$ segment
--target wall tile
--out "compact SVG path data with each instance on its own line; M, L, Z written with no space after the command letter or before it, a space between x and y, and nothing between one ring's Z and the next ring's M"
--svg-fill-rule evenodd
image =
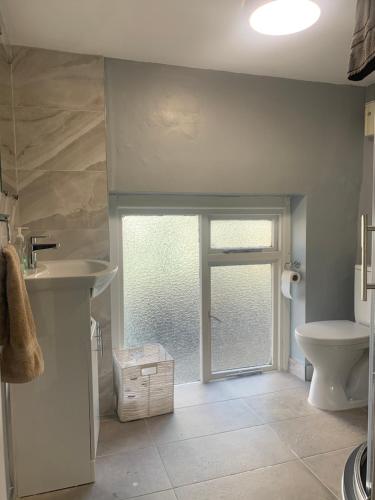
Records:
M1 159L0 178L0 190L3 191L0 195L0 212L11 215L11 220L10 224L12 234L14 231L14 227L17 223L18 211L18 204L16 200L13 196L7 196L3 193L13 194L17 194L17 180L15 164L14 145L14 126L12 104L11 79L11 67L7 60L3 46L0 46L0 153ZM6 225L1 223L0 234L0 245L4 243L7 238Z
M40 49L19 47L14 50L15 55L13 63L14 106L48 106L71 109L104 110L104 62L102 57L76 54Z
M12 100L11 89L11 76L10 65L7 60L7 57L3 48L3 46L0 46L0 105L10 105Z
M13 112L11 106L0 105L0 141L1 161L1 165L3 169L16 169L15 160L14 133Z
M109 251L108 228L105 223L102 227L95 229L66 229L60 230L48 229L49 240L60 243L60 248L53 250L46 250L41 253L39 259L44 260L73 259L90 259L109 260Z
M1 171L1 187L2 191L8 194L17 194L17 177L16 170L14 169L8 169L2 168Z
M32 48L15 47L12 68L16 139L16 150L6 146L11 143L6 134L2 138L3 158L7 153L7 166L16 164L18 188L20 199L19 224L28 226L31 232L47 232L52 240L62 243L57 251L47 250L39 255L39 260L88 258L109 260L108 208L104 84L104 61L102 57L66 53ZM99 320L102 327L104 346L104 354L99 363L100 408L103 415L113 413L113 388L110 298L109 289L92 302L92 315ZM9 119L5 109L1 110L1 78L0 74L0 128L7 129ZM8 167L5 179L10 186L17 178Z
M6 196L5 194L0 192L0 213L2 213L10 215L10 225L11 235L14 235L14 228L18 223L18 206L19 204L17 200L10 196ZM6 224L0 224L0 246L7 242L7 237Z
M21 205L20 212L22 225L28 226L32 229L45 230L52 229L56 230L65 229L91 229L100 227L108 221L107 202L107 175L103 172L52 172L19 170L18 175L18 185Z
M104 111L95 112L64 110L56 108L36 107L24 107L15 109L16 125L17 155L17 169L36 169L52 171L79 171L83 170L106 171L106 143L105 120Z

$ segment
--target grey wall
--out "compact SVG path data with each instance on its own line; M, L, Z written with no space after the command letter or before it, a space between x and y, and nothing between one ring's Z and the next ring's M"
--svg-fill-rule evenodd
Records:
M290 194L306 195L307 208L306 233L306 321L353 318L353 268L356 256L357 215L362 169L364 88L315 83L116 60L106 60L106 71L110 189L114 192Z
M359 220L361 214L365 213L372 214L373 174L373 159L374 139L369 137L364 137L363 150L363 174L360 193L358 220ZM375 100L375 83L366 89L366 102ZM358 225L357 248L357 262L360 263L360 225ZM368 264L370 263L371 247L371 240L369 240L370 247L368 252L369 258Z
M293 259L299 262L301 266L299 270L302 279L298 285L292 285L293 303L291 310L291 338L290 347L291 357L299 361L304 364L304 356L296 342L294 332L297 326L305 323L306 319L306 242L307 198L304 196L293 196L291 200L291 211L292 239L291 243Z

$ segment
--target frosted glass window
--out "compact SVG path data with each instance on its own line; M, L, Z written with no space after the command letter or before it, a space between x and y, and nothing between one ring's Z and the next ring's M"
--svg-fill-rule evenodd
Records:
M215 267L211 267L211 322L212 366L213 372L242 368L271 365L272 359L272 264L262 264L260 265L246 265Z
M199 237L198 216L173 216L123 216L124 327L125 345L136 346L148 342L157 342L162 344L175 360L175 383L182 383L200 380L200 307L199 276Z
M211 248L215 249L236 248L263 248L272 246L273 226L273 221L269 220L232 220L211 220L210 225L210 234Z

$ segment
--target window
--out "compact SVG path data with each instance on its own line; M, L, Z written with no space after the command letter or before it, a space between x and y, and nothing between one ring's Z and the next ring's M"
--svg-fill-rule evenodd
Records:
M175 383L181 383L200 380L200 311L199 264L199 216L167 215L125 215L122 220L123 255L124 345L135 346L145 343L161 343L175 360Z
M118 319L112 327L120 334L114 338L114 346L133 346L148 342L160 342L176 360L176 384L201 380L205 381L248 371L286 368L289 350L288 305L281 300L279 284L283 261L289 260L288 203L284 198L279 206L210 208L203 206L191 208L163 206L162 202L155 208L155 197L145 197L148 203L140 207L115 205L116 221L111 228L111 236L120 266L114 303ZM143 201L136 198L135 206Z
M270 248L273 244L273 224L272 220L256 219L250 219L244 218L242 219L234 219L220 220L214 219L210 221L210 247L213 249L224 249L228 248L237 249L244 249L249 248L253 249Z

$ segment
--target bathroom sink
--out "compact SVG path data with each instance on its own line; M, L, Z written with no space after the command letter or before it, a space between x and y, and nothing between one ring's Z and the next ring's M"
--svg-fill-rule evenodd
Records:
M81 260L60 260L39 262L35 270L27 270L25 273L25 279L28 291L44 290L56 288L72 288L83 287L91 289L91 296L95 297L104 291L114 277L118 268L106 261L92 260Z

